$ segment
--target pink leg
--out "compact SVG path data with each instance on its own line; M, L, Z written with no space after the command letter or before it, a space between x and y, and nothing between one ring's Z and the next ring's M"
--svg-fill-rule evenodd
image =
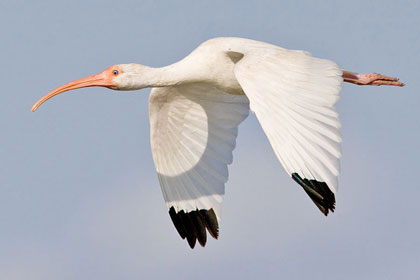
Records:
M359 74L343 70L343 75L342 75L344 82L355 83L353 84L362 85L374 85L378 86L382 85L399 86L404 86L404 83L400 82L398 78L389 77L385 76L375 73L363 74Z

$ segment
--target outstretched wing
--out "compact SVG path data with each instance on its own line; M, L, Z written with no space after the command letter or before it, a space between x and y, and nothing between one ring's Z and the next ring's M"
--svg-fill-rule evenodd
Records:
M333 62L328 60L315 58L306 52L288 50L266 44L264 44L244 54L243 58L235 65L234 71L237 79L250 101L250 107L255 113L267 136L276 155L290 176L299 183L322 212L327 215L329 210L334 211L335 203L335 193L337 189L337 177L339 173L340 144L341 140L339 131L340 123L334 105L339 98L342 80L342 70Z
M246 96L230 95L215 88L198 84L152 89L149 101L149 109L151 129L151 142L152 152L162 191L171 218L178 232L184 240L185 237L192 249L197 239L203 247L206 242L206 228L214 238L218 238L218 219L220 219L220 210L225 190L224 184L228 181L228 164L232 163L232 152L235 146L238 126L247 116L249 111L249 102Z

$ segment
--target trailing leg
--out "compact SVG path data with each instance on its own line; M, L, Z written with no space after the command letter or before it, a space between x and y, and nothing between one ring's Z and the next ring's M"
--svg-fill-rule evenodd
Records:
M343 81L346 82L353 83L359 85L374 85L378 86L382 85L397 86L404 86L404 83L400 82L398 78L396 78L385 76L375 73L359 74L352 72L344 70L343 71Z

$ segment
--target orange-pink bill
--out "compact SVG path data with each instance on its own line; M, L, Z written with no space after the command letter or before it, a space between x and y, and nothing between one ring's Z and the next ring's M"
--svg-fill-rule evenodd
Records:
M36 102L33 106L31 110L33 112L37 110L40 105L49 99L61 93L79 88L95 86L112 87L116 86L115 82L113 82L113 78L120 73L120 69L114 66L107 69L101 73L93 75L73 81L63 85L53 90L44 96Z

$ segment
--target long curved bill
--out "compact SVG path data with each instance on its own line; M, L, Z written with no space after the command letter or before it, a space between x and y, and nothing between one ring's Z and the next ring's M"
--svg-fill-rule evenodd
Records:
M49 99L61 93L79 88L96 86L111 87L115 86L115 84L109 76L106 70L104 72L79 79L63 85L53 90L44 96L36 102L33 106L31 110L33 112L37 110L40 105Z

